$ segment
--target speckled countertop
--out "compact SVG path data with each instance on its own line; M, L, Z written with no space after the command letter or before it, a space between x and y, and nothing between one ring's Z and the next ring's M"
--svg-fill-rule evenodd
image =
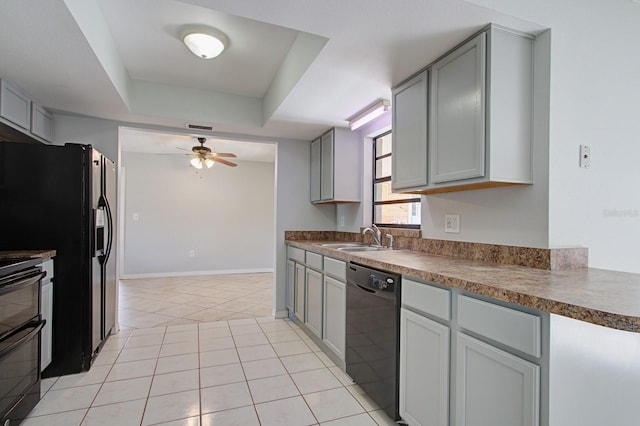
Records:
M520 266L483 262L431 254L410 250L377 251L350 253L318 245L334 241L288 241L290 245L346 261L352 261L369 266L386 270L528 307L612 328L640 333L640 274L625 273L591 268L583 268L551 271Z
M56 250L19 250L15 251L0 251L0 260L11 259L26 259L41 258L43 259L55 257L56 253Z

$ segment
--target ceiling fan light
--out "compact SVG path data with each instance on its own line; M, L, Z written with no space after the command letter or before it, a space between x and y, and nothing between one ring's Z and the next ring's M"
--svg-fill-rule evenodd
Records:
M214 164L214 161L208 158L204 161L204 162L207 167L207 168L211 168Z
M207 59L215 58L223 52L225 48L225 44L223 39L214 35L201 32L192 32L194 33L189 33L184 36L183 41L192 53L200 58Z
M198 158L193 158L190 162L192 166L196 168L197 169L201 169L203 168L203 164L202 159Z

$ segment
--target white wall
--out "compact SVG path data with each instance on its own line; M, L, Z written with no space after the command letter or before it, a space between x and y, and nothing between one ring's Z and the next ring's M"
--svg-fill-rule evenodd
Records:
M118 123L113 121L94 118L72 116L66 115L54 115L53 138L53 143L59 145L63 145L68 142L90 144L99 151L113 161L118 163Z
M422 204L422 237L426 238L547 248L548 244L548 183L549 109L549 33L544 33L537 38L534 45L534 95L533 164L534 184L529 186L520 186L486 189L424 196ZM460 234L444 233L444 214L460 214Z
M211 169L196 172L183 156L157 155L122 152L122 164L126 169L124 275L177 275L188 273L256 272L273 270L274 234L274 164L261 162L238 162L238 167L234 168L215 164ZM190 250L195 251L195 257L190 257ZM139 220L133 220L136 213Z
M360 164L362 168L361 197L361 203L346 203L336 205L336 216L337 230L345 232L359 232L361 227L371 225L373 218L372 210L373 194L372 176L373 174L373 138L385 132L391 130L391 123L392 115L390 110L376 119L356 130L363 146L362 145Z
M639 273L640 265L637 261L637 243L640 238L640 172L636 159L640 156L640 56L637 49L640 36L640 5L630 0L572 0L531 2L523 0L474 0L474 2L551 28L551 123L550 127L549 246L580 245L589 247L589 266ZM580 143L591 146L592 164L588 169L578 168Z

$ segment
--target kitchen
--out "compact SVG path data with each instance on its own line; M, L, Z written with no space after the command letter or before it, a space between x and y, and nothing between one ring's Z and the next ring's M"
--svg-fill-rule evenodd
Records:
M276 7L268 10L253 2L184 2L210 6L223 12L319 34L330 39L319 58L328 62L312 64L276 117L263 128L250 127L240 132L278 143L278 161L276 213L276 313L285 311L286 262L284 231L301 229L355 231L371 223L363 219L364 212L352 205L315 207L308 202L308 148L298 141L309 141L336 124L344 127L346 119L376 98L388 98L391 88L490 21L518 28L551 28L548 103L547 143L536 144L534 185L526 189L502 188L429 196L423 202L422 234L429 238L536 247L583 246L589 249L589 267L639 273L634 254L635 238L640 234L636 211L638 173L632 162L639 147L632 141L639 129L634 115L637 108L637 60L631 41L637 39L637 6L631 0L613 2L566 2L532 6L519 2L482 1L452 3L461 9L445 10L444 2L430 2L431 7L455 21L441 20L427 24L426 19L439 16L422 2L411 2L398 11L384 3L350 8L314 5L314 16L328 16L323 24L284 1L287 13ZM166 116L168 111L153 111L150 104L131 103L136 116L91 113L98 119L66 114L88 112L92 103L64 88L72 80L82 81L76 70L100 70L87 87L111 87L99 101L116 107L124 102L117 97L126 94L117 65L108 61L108 47L99 48L99 27L84 26L51 5L37 9L3 14L10 22L3 23L2 39L18 50L3 52L2 77L32 91L32 95L47 107L56 107L54 131L56 141L76 140L94 144L110 158L117 159L118 122L144 122L142 115ZM369 71L359 71L357 76L341 78L351 64L368 59L402 63L402 70L394 71L372 67L384 77ZM433 28L442 49L411 41L416 37L392 33L412 24L414 29ZM280 135L274 126L291 115L316 124L319 117L335 117L329 121ZM363 77L373 74L373 79L384 80L357 101L344 98ZM463 221L461 234L444 234L444 214L459 213ZM49 98L36 96L44 74L57 78ZM589 145L593 156L591 168L578 168L580 144ZM339 39L348 46L383 46L388 57L376 50L368 56L358 49L340 48ZM70 39L54 40L51 34L60 24L76 31ZM29 30L40 42L22 46L15 36ZM604 64L617 64L615 76L602 82ZM188 119L208 122L211 116L191 108ZM183 102L174 102L171 108L183 110L199 100L196 95ZM235 122L215 127L229 134L244 124ZM78 66L62 72L52 64L74 61ZM391 34L370 28L382 22L389 22ZM176 117L171 127L183 127L182 111ZM321 90L316 103L310 91L315 84ZM295 98L304 103L304 108L290 104ZM148 126L162 124L158 118ZM73 14L82 23L79 10ZM66 1L71 9L75 2Z

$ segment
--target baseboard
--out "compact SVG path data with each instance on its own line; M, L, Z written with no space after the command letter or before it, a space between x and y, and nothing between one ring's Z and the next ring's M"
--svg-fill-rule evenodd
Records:
M264 273L273 273L273 268L267 268L263 269L259 268L257 269L241 269L227 270L205 271L194 271L172 272L154 273L132 274L122 274L119 279L132 279L153 278L176 277L211 275L222 275L241 274Z
M272 311L272 314L275 319L287 318L288 316L288 310L283 310L285 311Z

